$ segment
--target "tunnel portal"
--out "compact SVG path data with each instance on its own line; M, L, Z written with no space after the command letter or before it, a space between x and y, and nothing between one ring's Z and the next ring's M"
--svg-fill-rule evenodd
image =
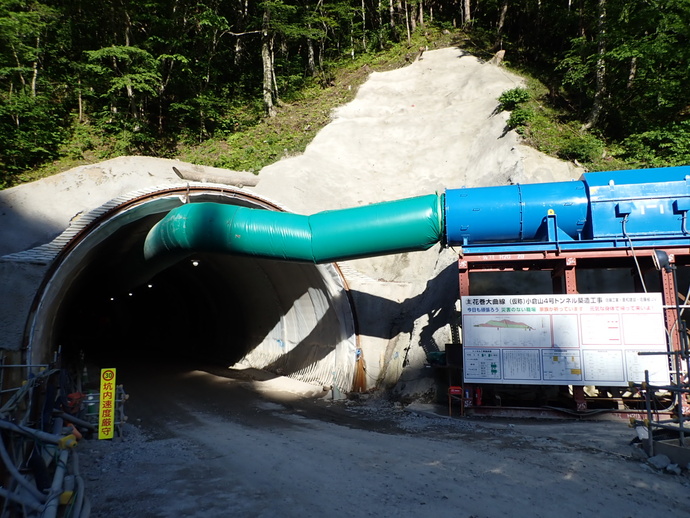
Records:
M143 242L150 228L171 209L184 203L208 201L272 210L279 208L265 200L223 187L216 189L207 186L190 190L188 186L140 196L107 211L86 225L64 249L47 275L36 299L34 311L28 322L26 337L29 363L43 363L59 350L64 361L78 372L89 364L114 366L145 362L205 363L229 367L239 362L246 367L253 367L346 391L351 388L356 352L355 318L344 278L335 264L316 265L209 253L171 255L147 262L143 256Z

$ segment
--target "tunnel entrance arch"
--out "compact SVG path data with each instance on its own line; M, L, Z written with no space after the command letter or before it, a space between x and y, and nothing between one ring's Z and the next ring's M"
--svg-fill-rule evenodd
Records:
M241 364L348 391L354 377L357 343L354 312L349 298L347 284L336 264L315 265L208 253L192 253L184 257L163 257L150 262L143 258L143 242L150 228L173 208L183 204L208 201L271 210L282 210L276 204L238 189L206 184L191 184L130 194L88 214L59 253L38 292L24 335L28 363L46 363L58 348L66 362L77 370L88 363L147 361L207 362L227 366Z

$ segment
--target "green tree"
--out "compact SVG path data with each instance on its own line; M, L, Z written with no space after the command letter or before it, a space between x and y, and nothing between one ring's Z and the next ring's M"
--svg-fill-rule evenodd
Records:
M59 93L44 74L45 47L57 19L57 12L43 3L17 0L0 0L0 170L0 185L11 185L20 172L54 156L62 138L61 124L62 112L53 100Z

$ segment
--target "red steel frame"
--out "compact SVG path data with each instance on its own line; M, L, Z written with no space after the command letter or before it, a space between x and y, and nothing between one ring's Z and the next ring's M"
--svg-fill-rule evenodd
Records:
M681 248L588 250L564 253L554 252L539 252L492 254L462 254L458 260L459 276L459 293L461 297L471 295L470 274L481 272L512 272L529 270L542 271L551 271L553 294L578 294L576 271L579 267L591 269L631 267L644 273L655 269L653 258L655 250L663 250L668 256L671 265L690 265L690 248ZM659 271L666 325L672 351L680 351L681 346L680 341L677 306L678 300L673 271L668 271L663 268ZM471 409L473 413L496 415L543 415L544 411L540 409L525 409L509 411L503 407L478 406ZM588 410L583 386L573 386L573 397L578 413ZM632 410L617 415L626 419L640 413ZM634 277L637 288L642 291L641 281L636 270Z

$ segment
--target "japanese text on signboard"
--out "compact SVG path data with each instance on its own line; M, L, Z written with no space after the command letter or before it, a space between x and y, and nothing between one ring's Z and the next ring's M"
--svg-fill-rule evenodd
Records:
M631 381L643 381L645 369L654 383L667 384L669 380L668 357L663 354L667 349L661 297L659 293L628 293L624 294L495 296L474 296L462 297L464 382L482 383L553 384L622 386ZM640 352L653 352L662 354L641 356Z
M116 386L116 369L101 369L99 416L98 439L112 439L114 434L115 422Z

